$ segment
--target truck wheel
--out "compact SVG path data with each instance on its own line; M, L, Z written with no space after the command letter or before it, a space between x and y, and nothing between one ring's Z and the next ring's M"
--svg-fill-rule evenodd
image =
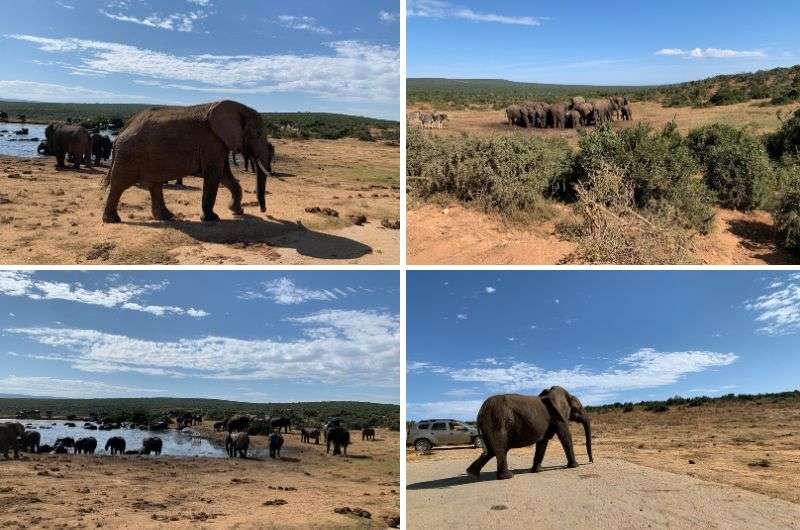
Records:
M417 452L427 452L431 450L432 445L430 441L426 439L420 439L415 442L414 447Z
M479 449L483 449L484 445L483 444L482 438L479 436L477 436L473 438L473 444L474 448Z

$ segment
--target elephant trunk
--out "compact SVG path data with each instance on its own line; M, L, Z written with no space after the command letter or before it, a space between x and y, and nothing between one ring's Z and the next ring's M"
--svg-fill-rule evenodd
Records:
M591 427L590 422L588 418L584 418L583 423L584 430L586 441L586 447L590 463L593 462L592 448L591 435Z
M259 159L256 163L257 177L257 198L261 212L266 212L266 207L265 201L266 189L267 173L262 167Z

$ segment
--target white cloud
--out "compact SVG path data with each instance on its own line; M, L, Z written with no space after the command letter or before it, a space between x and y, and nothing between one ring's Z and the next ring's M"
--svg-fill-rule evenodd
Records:
M44 377L18 376L12 374L0 378L0 387L5 392L25 395L70 398L130 397L146 395L163 394L164 390L111 385L102 382Z
M133 23L150 27L168 30L176 30L180 32L192 32L196 21L206 17L207 15L197 12L182 14L173 14L164 16L152 15L146 18L139 18L132 16L119 13L110 13L101 9L99 12L108 18L119 21Z
M304 303L308 301L332 301L337 299L337 295L329 290L324 290L307 289L297 286L294 281L286 277L281 278L262 283L263 292L257 291L248 291L241 294L239 298L246 299L269 299L278 304L285 305L294 305Z
M469 317L465 314L459 314L455 317L459 320L467 320L468 318Z
M484 400L454 400L452 401L445 401L414 403L407 403L407 411L409 418L413 418L419 420L431 418L451 418L469 421L474 421Z
M61 2L62 1L56 1L55 3L61 7L66 9L73 10L75 9L75 6Z
M766 57L765 53L761 51L740 51L728 49L710 48L700 49L702 48L695 48L691 50L685 50L677 48L665 48L658 51L654 54L662 56L679 57L690 59L697 59L712 58L717 59L740 58Z
M331 35L332 31L318 24L316 19L314 17L304 16L280 15L277 17L281 26L291 29L298 30L308 31L320 34Z
M105 74L124 74L144 78L133 81L145 82L158 87L223 94L266 94L278 92L303 92L328 99L359 101L379 100L396 102L399 95L399 48L356 41L336 41L327 44L332 53L325 55L303 55L291 54L222 56L209 54L182 56L117 43L68 38L56 39L27 35L6 35L6 37L35 44L43 52L66 54L80 63L67 66Z
M785 283L775 282L767 287L768 293L759 297L755 300L747 301L745 305L746 309L757 313L756 321L763 325L757 331L770 335L784 335L797 333L800 329L800 278L793 274L791 279Z
M444 395L451 397L463 397L474 396L481 393L477 389L471 388L455 388L457 389L452 389L445 392L444 391Z
M496 292L496 288L490 287L492 286L489 286L485 287L485 292L489 294Z
M211 0L187 0L187 2L204 7L209 7L212 5Z
M131 95L86 88L79 86L68 86L58 84L19 80L0 80L0 93L7 98L16 98L34 101L67 102L121 102L133 99L148 99L147 97ZM72 73L80 72L79 68Z
M379 13L379 21L386 23L391 23L397 21L399 17L398 13L389 12L381 10Z
M209 336L168 341L155 341L85 329L35 327L31 328L8 328L4 332L18 335L59 351L48 355L52 359L71 363L75 369L90 372L136 372L183 377L195 376L228 380L281 380L346 383L397 387L399 380L399 315L367 311L338 311L330 310L288 319L302 331L303 337L286 341L278 337L266 339L240 339L231 337Z
M194 308L185 308L174 306L144 305L135 301L144 295L162 290L166 287L167 283L141 284L126 283L109 286L103 289L87 289L77 282L70 283L42 280L37 278L33 271L0 271L0 295L23 297L35 300L62 300L111 308L119 308L162 316L169 314L178 315L186 315L198 318L210 315L206 311Z
M537 26L541 25L541 19L536 17L528 16L509 16L490 13L484 13L476 12L471 9L453 4L449 2L438 0L409 0L407 7L407 13L409 17L415 17L441 19L445 19L450 18L468 20L476 22L484 22L528 26Z

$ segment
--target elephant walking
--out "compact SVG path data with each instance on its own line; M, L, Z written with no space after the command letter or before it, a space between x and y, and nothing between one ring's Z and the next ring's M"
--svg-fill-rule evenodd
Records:
M567 458L567 466L573 468L578 466L575 456L568 421L574 421L583 424L589 461L593 463L590 421L580 401L561 387L555 386L541 392L538 397L512 394L492 396L484 402L478 414L477 423L484 445L484 452L467 468L467 472L479 480L481 468L494 456L497 460L497 479L510 479L514 475L508 470L507 453L510 449L536 445L531 472L539 472L549 440L554 436L558 437Z
M268 443L269 447L269 456L273 459L280 458L280 451L284 441L283 437L277 432L274 432L269 435L269 439Z
M88 132L84 127L77 125L50 123L45 130L45 140L44 145L40 144L40 148L44 147L44 154L56 157L56 168L60 169L65 167L65 158L69 157L73 162L74 169L79 169L82 162L87 166L91 166L92 148L92 140Z
M263 120L257 111L239 103L227 100L188 107L165 107L149 109L136 115L115 141L112 164L105 181L109 191L102 220L107 223L117 223L121 221L117 212L119 201L124 191L135 184L140 184L150 189L152 216L158 220L169 220L175 217L167 208L163 196L163 183L188 176L198 176L204 179L202 198L202 221L219 221L214 210L219 184L229 189L232 198L228 208L236 215L243 215L241 186L230 170L229 153L234 150L252 158L257 169L256 190L258 203L262 212L266 211L265 197L267 176L271 173L274 150L263 132Z
M621 107L621 112L622 120L627 121L633 120L632 119L632 110L629 104L626 104Z
M371 428L364 428L362 431L362 441L365 440L374 441L375 439L375 429Z
M311 443L312 438L315 444L319 445L320 435L320 429L313 429L301 428L301 443Z
M327 432L326 441L326 453L330 453L331 448L331 444L333 444L333 455L340 455L347 456L347 448L350 443L350 434L348 430L342 427L338 426L330 428Z

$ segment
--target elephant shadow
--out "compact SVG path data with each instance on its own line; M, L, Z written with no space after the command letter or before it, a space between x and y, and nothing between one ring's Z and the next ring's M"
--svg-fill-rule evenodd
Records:
M63 167L57 167L54 169L58 172L68 172L80 174L91 175L105 175L107 171L107 168L97 169L98 166L93 166L88 168L82 165L79 169L76 169L70 165L67 165Z
M458 476L406 484L406 490L422 490L439 489L470 484L477 482L475 478L467 474L463 474ZM480 481L496 481L496 471L482 471L480 475ZM560 465L556 466L541 466L539 473L568 469L566 465ZM513 475L517 475L530 474L530 468L519 469L511 470ZM580 467L588 464L579 464Z
M732 220L728 222L731 233L742 239L741 246L753 252L760 252L753 257L762 259L771 265L788 265L800 263L800 256L786 249L782 249L776 240L775 228L766 223L752 220Z
M199 221L176 220L166 223L167 225L180 231L199 242L232 245L246 245L264 243L272 247L295 249L300 255L320 259L354 259L372 253L372 247L349 238L308 229L302 223L270 218L266 219L247 214L235 219L224 219L214 223L206 223ZM132 222L132 224L150 228L163 228L165 223L141 222Z
M349 458L356 459L372 459L372 456L363 454L349 454L345 457Z

